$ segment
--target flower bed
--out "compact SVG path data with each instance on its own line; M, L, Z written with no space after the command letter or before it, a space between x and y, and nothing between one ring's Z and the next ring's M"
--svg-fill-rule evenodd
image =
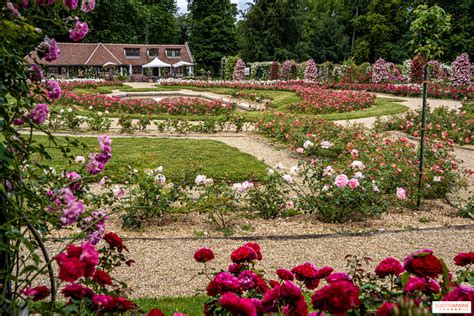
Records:
M300 316L315 316L327 314L336 315L354 314L358 315L375 314L383 316L394 315L428 315L433 301L439 300L448 301L469 301L474 303L474 287L467 285L473 274L474 252L459 253L453 260L455 265L459 267L456 272L450 273L442 259L435 256L432 250L424 249L410 254L402 262L390 256L381 261L374 270L368 267L371 259L367 257L346 256L348 272L340 272L329 266L320 266L307 262L289 269L281 268L274 270L275 278L268 277L265 272L257 267L258 261L264 260L260 245L249 242L233 251L230 257L232 263L222 270L209 272L205 263L214 260L215 256L211 249L201 248L194 253L194 260L205 265L201 274L207 276L210 281L205 292L210 297L204 307L204 314L208 316L225 314L253 316L274 314ZM312 297L310 307L306 300L308 296Z
M60 106L77 107L94 111L123 113L134 114L143 114L166 113L177 115L192 115L196 114L211 115L217 115L229 113L233 110L233 106L226 104L221 100L208 101L197 98L186 98L182 97L176 98L166 98L158 102L153 100L141 99L123 99L119 97L115 97L96 94L92 94L74 93L69 91L65 91L55 104Z
M267 136L289 144L300 154L318 158L334 168L344 172L356 160L362 162L365 170L353 170L353 172L362 171L365 178L378 181L381 192L388 194L393 194L397 188L404 188L408 193L408 201L412 202L416 198L417 178L418 172L417 149L415 145L402 138L395 140L387 138L380 134L357 126L344 127L322 120L295 118L282 115L266 116L258 122L257 127L258 131ZM424 186L423 195L427 198L443 198L447 193L457 189L460 185L461 177L457 159L456 159L450 146L428 141L426 145L425 159Z
M364 109L370 107L374 104L376 96L366 92L344 91L333 91L328 89L324 89L316 87L308 87L298 86L295 89L297 95L303 99L303 102L296 103L289 106L290 112L294 112L318 114L324 114L338 112L346 112Z
M122 81L115 81L95 80L91 80L87 79L89 80L67 80L63 81L59 80L62 89L65 90L69 90L71 91L77 88L85 89L92 88L103 87L114 86L118 86L122 85Z
M427 138L441 141L445 141L449 144L457 143L461 145L470 144L474 141L474 137L472 133L472 127L474 123L474 116L463 111L459 112L455 110L450 110L447 108L444 107L431 110L428 109L427 117L426 134ZM386 120L379 121L376 126L383 130L399 130L404 131L418 138L421 126L421 110L415 111L408 111L401 116L397 116Z

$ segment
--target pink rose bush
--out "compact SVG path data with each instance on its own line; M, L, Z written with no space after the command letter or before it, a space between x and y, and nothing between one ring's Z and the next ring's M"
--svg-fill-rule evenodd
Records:
M315 61L312 59L311 59L307 61L307 63L306 68L304 74L304 79L308 81L315 81L317 78L317 67Z
M457 57L451 66L451 74L450 78L449 78L454 86L467 86L470 84L471 76L471 68L472 66L469 59L469 55L467 53L463 53Z
M451 278L447 268L440 272L436 264L443 261L432 254L432 250L421 250L410 255L404 260L405 266L398 260L391 257L383 259L373 271L371 267L365 267L372 259L365 257L361 259L355 256L346 256L350 273L334 272L334 268L327 266L320 268L309 262L296 266L291 270L280 268L275 271L277 279L267 277L264 271L256 267L257 259L253 257L241 262L232 264L228 269L209 275L207 269L201 273L211 278L206 290L209 298L204 307L204 314L209 316L226 314L235 315L248 315L252 316L273 314L301 316L329 314L334 315L344 315L348 313L364 313L390 316L392 312L421 314L428 312L433 300L474 301L474 287L464 284L465 276L474 272L467 267L457 273L459 277L455 280ZM423 267L423 275L428 272L429 276L419 277L418 263L413 261L420 259L431 267ZM239 246L233 253L241 251ZM450 283L444 283L449 277ZM438 262L433 264L428 262Z

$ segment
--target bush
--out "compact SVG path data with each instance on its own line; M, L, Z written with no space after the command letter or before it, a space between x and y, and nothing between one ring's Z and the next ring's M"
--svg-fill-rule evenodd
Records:
M412 60L410 70L409 82L414 83L422 83L423 79L423 69L425 62L424 58L420 55L416 55Z
M310 81L315 81L317 78L318 73L315 61L312 59L311 59L307 61L307 63L306 68L304 74L304 79Z
M271 63L270 70L270 80L276 80L280 79L280 65L278 62L274 61Z
M286 80L291 80L292 68L294 62L290 60L286 60L282 65L281 70L281 79Z
M332 82L334 79L333 73L334 71L334 64L330 62L325 62L319 65L319 77L321 81L326 82Z
M233 80L238 81L246 80L245 79L245 68L246 68L245 64L242 59L238 59L235 65L233 75Z
M471 66L468 53L464 53L459 55L452 64L451 69L451 73L450 80L454 86L465 86L470 84L471 76Z

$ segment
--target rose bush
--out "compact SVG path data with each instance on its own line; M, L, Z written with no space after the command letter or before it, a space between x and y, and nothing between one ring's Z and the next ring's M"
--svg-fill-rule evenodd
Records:
M209 298L204 307L204 315L241 315L250 316L279 314L299 316L329 314L335 315L360 314L390 315L394 313L423 315L428 314L433 300L461 300L474 302L474 295L472 263L455 273L458 277L452 277L442 259L435 256L431 250L427 249L416 252L406 257L404 267L396 258L387 258L382 260L374 270L366 270L366 266L372 259L365 257L361 259L355 256L346 256L349 272L335 272L333 268L328 266L319 268L310 262L303 263L290 270L281 268L276 270L274 274L275 278L267 276L265 272L257 267L257 261L262 260L260 245L252 243L247 243L233 251L231 258L232 264L226 269L213 272L206 268L199 275L205 275L210 279L206 291ZM470 275L471 285L466 284L465 275ZM213 259L204 261L194 255L197 262L207 262ZM209 248L202 248L195 253L205 250L212 252ZM259 257L253 249L258 249Z

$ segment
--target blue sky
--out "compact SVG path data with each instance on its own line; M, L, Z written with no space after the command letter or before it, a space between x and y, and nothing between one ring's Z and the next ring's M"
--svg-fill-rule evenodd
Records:
M185 13L187 10L187 0L177 0L178 10L179 8L179 13ZM231 0L232 3L236 3L239 10L242 10L246 8L246 3L251 2L253 1L249 0Z

